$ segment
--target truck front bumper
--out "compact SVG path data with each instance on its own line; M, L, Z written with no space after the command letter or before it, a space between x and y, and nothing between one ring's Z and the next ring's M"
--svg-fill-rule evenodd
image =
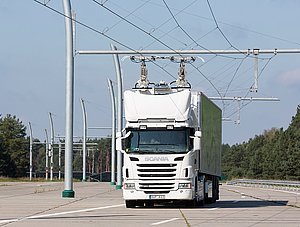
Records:
M167 200L171 201L178 200L191 200L194 198L193 191L192 189L180 189L168 192L169 193L157 193L157 194L154 192L150 194L151 193L145 193L144 191L140 191L132 189L123 189L123 196L125 200Z

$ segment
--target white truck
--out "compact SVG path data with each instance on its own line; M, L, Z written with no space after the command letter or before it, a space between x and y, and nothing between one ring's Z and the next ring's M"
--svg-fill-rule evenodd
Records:
M184 61L182 59L178 79L174 85L161 82L149 88L147 77L147 71L143 60L142 64L141 77L133 90L124 91L124 105L126 122L123 137L117 139L117 146L122 151L124 159L123 168L123 195L128 209L138 206L152 206L157 203L180 202L188 206L195 206L205 203L212 203L219 199L219 178L221 174L220 166L221 152L222 122L221 110L201 92L192 92L189 83L185 80Z

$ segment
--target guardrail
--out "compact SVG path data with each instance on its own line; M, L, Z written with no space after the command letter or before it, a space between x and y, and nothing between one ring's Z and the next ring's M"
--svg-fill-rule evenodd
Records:
M293 191L300 192L300 181L292 181L272 180L262 180L242 179L235 179L237 180L228 181L227 184L230 185L234 185L248 187L268 188L279 190Z

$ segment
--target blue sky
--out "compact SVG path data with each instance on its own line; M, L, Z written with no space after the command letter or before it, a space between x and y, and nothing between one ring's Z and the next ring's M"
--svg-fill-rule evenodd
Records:
M177 21L175 21L163 1L145 0L120 1L98 1L111 10L152 35L152 37L139 30L92 1L72 0L72 7L75 11L77 20L134 49L167 49L166 45L174 49L255 49L300 49L299 13L300 1L294 0L253 0L249 1L231 0L213 0L209 2L218 23L214 21L206 0L172 1L165 1ZM34 137L44 140L44 129L49 127L48 111L54 114L55 135L64 135L65 93L65 38L63 17L33 1L0 0L0 33L1 37L0 50L0 111L1 115L12 114L20 118L26 126L29 120L32 124ZM218 96L218 92L226 96L269 97L280 97L280 102L262 102L242 103L240 125L234 124L237 116L238 103L231 101L225 103L217 102L224 111L224 117L232 118L233 122L223 122L223 142L232 144L242 142L273 127L287 128L300 102L300 54L279 54L275 56L271 55L259 55L259 89L257 93L248 92L254 80L253 58L242 55L220 56L209 55L201 56L205 61L204 64L199 58L193 65L199 69L200 73L191 65L187 65L188 78L194 90L200 90L209 96ZM111 126L111 114L109 94L106 81L108 77L115 81L115 74L112 56L90 56L76 55L75 60L75 86L74 135L82 136L82 118L79 98L86 100L89 127ZM76 50L108 50L112 42L121 49L126 49L88 28L76 25ZM177 77L178 64L162 61L158 61L159 67L148 62L149 81L156 82L163 80L170 82L174 79L160 68L170 71L173 76ZM127 60L121 61L125 89L130 89L139 78L139 65ZM40 0L47 2L48 6L62 12L62 1L53 0L49 1ZM107 136L110 131L89 130L89 136ZM214 84L218 91L211 86L210 82ZM154 37L162 42L157 42Z

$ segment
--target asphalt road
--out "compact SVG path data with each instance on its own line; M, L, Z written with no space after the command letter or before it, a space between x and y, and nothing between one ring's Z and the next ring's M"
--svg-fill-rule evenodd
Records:
M231 226L300 226L300 192L288 192L266 189L238 187L222 184L220 192L220 199L217 203L197 208L186 208L178 206L156 206L153 208L144 208L126 209L124 203L121 190L116 190L108 183L92 183L86 182L74 183L75 198L61 198L61 193L63 190L63 183L52 182L38 183L24 183L0 182L0 226L16 227L19 226L28 226L32 227L37 226L50 227L70 226L74 227L81 226L164 226L180 227L183 226Z

